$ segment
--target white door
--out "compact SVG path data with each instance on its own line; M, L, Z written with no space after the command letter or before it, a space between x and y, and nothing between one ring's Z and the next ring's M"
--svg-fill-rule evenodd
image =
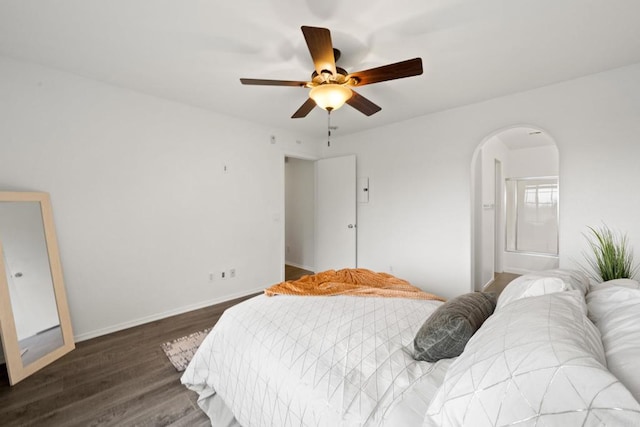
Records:
M495 173L494 177L495 179L494 202L495 202L494 217L494 273L503 273L504 228L502 217L503 213L503 202L504 196L502 171L502 161L495 159Z
M315 266L316 272L332 269L353 268L357 267L356 230L356 159L355 155L325 159L316 161L316 222L315 245Z

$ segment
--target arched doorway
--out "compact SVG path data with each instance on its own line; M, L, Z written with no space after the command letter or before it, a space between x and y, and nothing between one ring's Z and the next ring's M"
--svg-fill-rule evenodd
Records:
M505 273L520 274L558 267L558 246L559 160L558 148L553 138L545 131L535 126L527 125L518 125L497 131L486 137L477 148L472 161L472 266L473 289L481 291L492 283L497 274Z

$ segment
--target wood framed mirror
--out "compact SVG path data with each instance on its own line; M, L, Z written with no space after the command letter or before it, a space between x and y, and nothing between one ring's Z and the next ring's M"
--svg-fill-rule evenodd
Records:
M9 380L13 385L56 360L75 348L71 323L70 319L49 195L42 192L0 192L0 333Z

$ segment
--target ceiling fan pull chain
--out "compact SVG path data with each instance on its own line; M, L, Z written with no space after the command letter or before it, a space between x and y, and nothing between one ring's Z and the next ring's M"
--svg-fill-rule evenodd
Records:
M328 110L328 143L327 141L328 147L330 147L331 133L331 125L330 121L331 115L331 110Z

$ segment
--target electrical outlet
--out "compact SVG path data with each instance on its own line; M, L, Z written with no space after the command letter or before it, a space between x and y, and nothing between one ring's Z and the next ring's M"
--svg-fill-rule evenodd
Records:
M213 272L209 272L209 282L213 282L214 280L214 274Z
M222 280L226 280L227 276L227 275L226 271L222 271L220 274L220 277Z
M235 278L236 276L236 270L237 269L233 268L229 270L229 278Z

